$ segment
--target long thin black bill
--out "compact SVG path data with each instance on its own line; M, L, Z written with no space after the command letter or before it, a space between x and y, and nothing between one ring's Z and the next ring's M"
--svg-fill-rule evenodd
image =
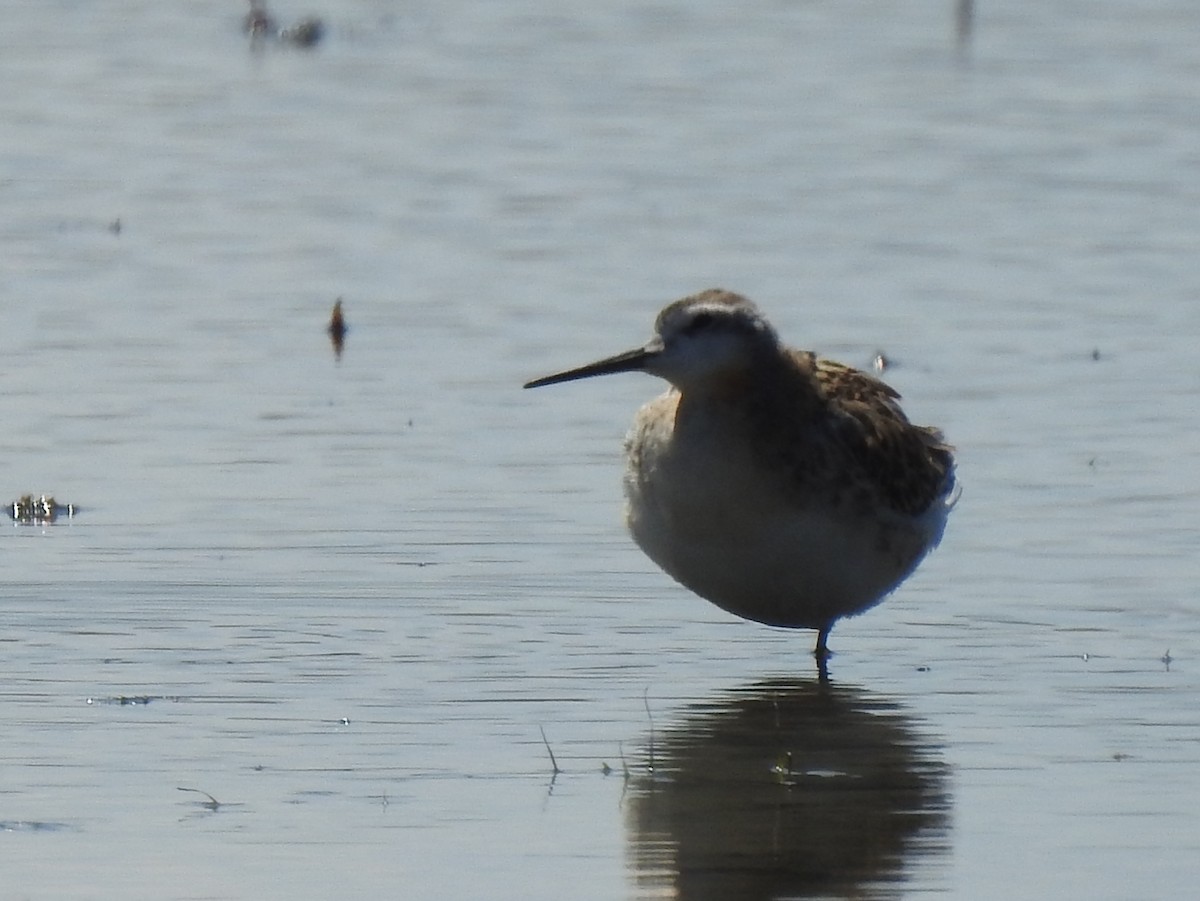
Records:
M644 369L646 361L653 356L653 351L643 348L638 348L587 365L532 380L524 384L524 389L533 388L596 376Z

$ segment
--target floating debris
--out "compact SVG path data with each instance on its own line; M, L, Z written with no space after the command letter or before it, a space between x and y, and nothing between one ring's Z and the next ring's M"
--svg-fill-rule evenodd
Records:
M787 751L781 756L771 768L771 772L777 776L790 777L793 771L793 756L791 751Z
M243 21L243 31L253 39L260 39L269 37L277 33L278 29L273 18L260 0L249 0L250 8Z
M278 31L275 21L260 0L249 0L250 9L243 21L243 31L253 39L269 37Z
M244 32L250 37L253 46L259 46L266 40L276 40L282 43L304 48L311 48L321 41L325 34L325 25L320 18L313 16L303 18L290 27L280 28L276 20L267 9L264 0L249 0L250 9L244 18L242 26Z
M154 701L168 701L177 702L184 699L177 696L168 696L148 695L122 696L101 697L89 697L85 700L87 705L100 704L108 704L122 706L145 706Z
M348 330L343 313L343 300L339 297L335 303L327 330L329 334L336 358L340 361L344 345L344 340Z
M281 41L301 47L308 48L315 46L323 38L325 29L323 22L319 18L311 17L301 20L293 26L283 29L279 35Z
M214 796L202 790L189 787L177 787L178 791L194 793L202 795L208 799L207 801L197 801L199 805L216 812L222 805Z
M16 524L37 525L55 523L60 517L73 518L78 508L72 504L59 504L53 496L41 495L35 498L32 494L26 494L10 504L7 511Z
M539 726L542 739L550 758L552 766L552 772L555 777L561 772L562 772L557 763L555 756L547 738L543 727Z
M62 822L27 820L6 820L0 822L0 832L77 832L81 831L80 827L72 824Z

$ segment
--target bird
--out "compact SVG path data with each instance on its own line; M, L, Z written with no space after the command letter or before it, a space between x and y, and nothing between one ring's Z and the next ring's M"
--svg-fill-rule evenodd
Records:
M677 582L729 613L770 626L817 630L815 655L823 673L833 623L872 608L904 581L940 540L958 493L953 450L938 429L911 424L893 388L864 371L785 345L756 304L739 294L712 288L667 304L657 316L654 336L642 347L524 383L527 389L622 372L644 372L666 380L668 390L641 406L625 439L626 526L644 553Z

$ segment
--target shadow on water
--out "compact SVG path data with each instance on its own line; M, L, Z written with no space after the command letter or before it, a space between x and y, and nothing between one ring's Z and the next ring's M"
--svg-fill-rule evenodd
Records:
M642 896L687 899L763 899L851 893L858 898L897 895L912 865L921 858L945 858L949 849L948 767L940 759L938 746L920 734L898 703L855 687L813 680L777 679L756 683L688 707L674 724L651 736L643 750L644 763L631 778L629 799L630 859Z

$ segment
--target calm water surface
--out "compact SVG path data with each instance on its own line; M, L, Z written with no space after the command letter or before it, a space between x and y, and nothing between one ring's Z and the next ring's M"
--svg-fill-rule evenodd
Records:
M0 501L43 491L82 508L73 522L7 528L0 551L0 899L1047 897L1102 899L1189 897L1200 871L1200 603L1197 599L1200 281L1200 8L1182 0L978 4L973 41L956 45L952 3L410 3L328 0L329 38L312 52L246 45L234 3L56 3L12 5L0 36L0 256L4 335ZM717 284L755 297L788 340L863 367L882 349L913 419L941 425L958 448L964 493L941 548L887 604L834 630L830 685L815 682L810 636L735 621L674 585L638 553L620 526L619 443L635 407L659 387L634 376L526 393L522 380L639 344L665 301ZM340 295L352 328L339 363L322 329Z

